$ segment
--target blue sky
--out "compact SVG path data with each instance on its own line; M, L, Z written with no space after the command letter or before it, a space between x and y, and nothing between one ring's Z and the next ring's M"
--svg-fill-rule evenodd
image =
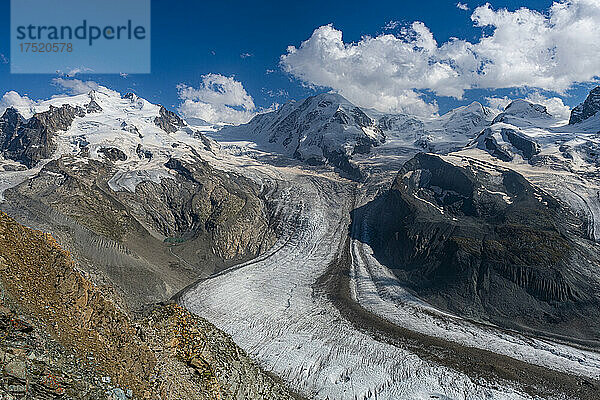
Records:
M284 72L280 65L280 58L291 44L297 48L318 28L331 23L335 30L343 32L344 43L359 42L364 35L375 37L387 33L396 34L401 27L408 26L414 21L422 21L440 46L453 37L474 43L485 33L490 35L494 28L475 27L470 14L485 2L466 1L469 11L458 8L455 1L382 1L369 3L354 1L335 2L315 1L289 2L240 2L156 1L152 3L152 73L126 76L77 74L76 78L84 81L92 80L121 92L133 91L146 99L175 108L183 102L176 85L183 84L194 89L202 84L203 75L210 73L233 77L252 98L257 109L269 107L273 102L282 103L290 99L298 99L328 89L307 87L322 82L320 72ZM0 57L0 94L10 90L14 90L33 99L47 98L60 92L61 88L50 82L57 75L11 75L9 65ZM482 101L487 97L517 97L525 93L514 88L466 89L462 99L440 95L439 85L432 88L417 88L417 94L427 102L436 101L440 113L475 100ZM491 0L491 6L495 11L506 7L510 12L522 7L545 12L552 5L551 1L525 1ZM10 58L9 31L9 1L2 1L0 8L0 54ZM559 95L566 104L572 106L582 101L593 82L585 82ZM543 88L535 90L548 98L557 95ZM344 94L352 92L356 88L333 87ZM391 21L396 21L397 29L383 29Z

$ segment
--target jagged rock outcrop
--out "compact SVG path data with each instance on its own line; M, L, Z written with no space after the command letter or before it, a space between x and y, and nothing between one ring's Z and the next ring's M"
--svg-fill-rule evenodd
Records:
M136 153L140 159L146 159L150 161L150 159L151 161L153 156L151 151L149 150L144 149L142 145L140 144L138 144L136 148Z
M378 259L393 270L402 283L437 306L463 316L492 322L506 327L541 331L553 335L596 341L600 339L600 324L594 317L600 310L600 301L595 281L584 274L589 263L598 264L597 245L586 238L585 223L550 196L534 187L518 173L510 170L491 170L453 158L444 159L436 155L419 154L403 166L389 192L354 213L355 221L367 219L370 230L367 239ZM581 321L590 322L582 326Z
M162 129L167 133L173 133L186 126L185 122L178 116L173 112L160 105L159 116L155 117L154 122L158 127Z
M28 120L24 120L14 108L8 108L0 119L0 150L5 158L18 161L30 168L42 159L49 158L56 149L54 138L57 132L67 130L76 116L82 117L86 112L81 108L66 104L60 107L50 106L49 110L36 114Z
M598 86L592 90L584 102L573 109L570 116L569 123L571 125L579 123L597 114L600 109L600 86Z
M121 150L117 148L113 147L103 147L97 150L99 151L97 152L103 154L106 158L107 159L113 162L120 161L126 161L127 159L127 155Z
M101 112L102 110L101 106L93 99L91 99L89 103L86 105L86 109L87 113L92 113Z

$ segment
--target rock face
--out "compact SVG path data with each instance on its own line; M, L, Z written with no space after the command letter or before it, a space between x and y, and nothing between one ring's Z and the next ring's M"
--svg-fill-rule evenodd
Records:
M579 123L595 115L600 109L600 85L592 90L584 102L573 109L571 112L569 123L571 125Z
M540 152L540 145L535 141L522 133L516 129L501 127L498 129L491 127L484 129L476 139L477 147L485 150L489 152L495 157L503 161L512 161L518 153L523 159L530 160Z
M352 154L368 154L371 149L385 141L381 130L367 114L338 94L322 94L305 99L300 102L289 102L276 111L258 115L245 125L224 128L221 134L257 139L278 152L303 161L311 165L320 165L327 164L340 169L355 179L360 179L362 174L358 166L352 162Z
M166 164L172 173L156 180L149 179L136 185L135 191L112 191L108 183L117 167L112 161L88 160L85 164L68 157L62 157L45 165L41 172L28 182L6 191L4 208L20 220L56 233L61 243L65 244L86 267L85 269L105 279L135 308L150 302L163 301L196 280L235 263L249 259L268 249L274 241L268 206L261 197L260 188L245 178L215 170L203 162L192 163L173 158Z
M160 106L159 115L154 119L154 123L160 128L164 130L167 133L173 133L182 128L186 126L185 122L173 112L169 110L167 110L164 106Z
M206 321L173 304L152 306L136 319L113 301L115 296L109 287L98 288L78 271L69 254L60 248L50 235L23 227L2 213L0 217L0 331L3 339L0 343L3 378L0 384L0 396L6 399L23 397L41 399L69 398L78 399L100 398L189 399L300 399L275 379L266 374L239 349L228 336Z
M585 238L586 230L585 224L553 198L535 188L518 173L508 170L490 170L449 158L450 162L436 155L419 154L407 163L399 173L390 191L354 213L354 218L369 218L370 233L368 239L376 257L385 265L393 269L399 280L424 298L437 306L463 316L491 322L505 327L539 331L553 335L593 341L600 339L600 323L594 317L600 309L597 280L588 276L588 264L598 265L597 245Z
M76 116L85 116L85 111L79 107L73 107L67 104L60 107L51 106L48 111L36 114L26 122L13 108L7 109L0 119L0 150L5 158L21 162L28 167L33 167L38 161L50 157L56 149L54 138L57 133L68 129Z
M93 99L91 99L89 103L86 105L86 109L87 113L90 113L101 112L102 110L101 106Z
M127 160L127 156L126 155L123 151L117 148L113 147L103 147L98 150L98 153L100 153L104 154L107 159L113 162L119 161L123 161Z
M0 214L0 246L2 286L12 299L19 302L22 310L46 326L50 334L61 344L76 351L83 358L91 356L99 371L104 371L120 384L126 384L140 395L149 388L149 379L156 364L155 358L147 346L142 344L129 318L77 271L67 252L61 249L49 235L22 227L4 214Z

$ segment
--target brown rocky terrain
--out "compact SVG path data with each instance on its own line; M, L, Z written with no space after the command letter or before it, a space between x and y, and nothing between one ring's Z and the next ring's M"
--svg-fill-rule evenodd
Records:
M1 281L0 332L0 397L5 398L78 398L215 399L292 399L296 396L251 361L228 337L209 323L173 304L152 306L136 319L121 306L112 288L94 285L78 268L67 251L63 250L49 234L24 227L3 213L0 217L0 277Z

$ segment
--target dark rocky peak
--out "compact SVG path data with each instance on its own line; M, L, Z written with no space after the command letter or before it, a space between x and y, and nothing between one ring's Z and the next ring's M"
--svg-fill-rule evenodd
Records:
M90 97L90 102L86 105L86 109L88 113L90 113L101 112L102 110L101 106L97 103L98 96L97 92L95 90L91 90L88 94L89 99Z
M16 130L18 126L26 121L15 108L11 107L6 109L4 113L0 119L0 138L4 139L8 135Z
M5 111L0 119L2 122L14 124L18 123L19 121L23 121L24 119L18 111L14 107L10 107L5 110Z
M129 92L124 95L123 96L124 99L128 99L133 102L135 102L140 98L137 95L131 92Z
M38 113L25 122L15 110L5 112L0 122L0 150L5 158L21 162L28 167L33 167L38 161L50 157L56 149L54 138L57 132L69 129L75 117L85 117L85 111L80 107L76 107L66 104L60 107L50 106L48 111Z
M48 111L35 114L28 122L28 126L33 126L38 125L42 126L50 132L54 133L61 131L67 130L70 126L75 117L85 117L85 112L80 106L74 107L68 104L65 104L60 107L56 107L51 105Z
M113 162L120 161L126 161L127 157L125 153L121 150L117 148L113 147L103 147L98 150L98 153L102 153L108 161L109 160Z
M88 113L92 113L101 112L102 110L101 106L93 99L86 105L86 110Z
M99 93L95 90L93 89L88 92L88 96L90 99L91 100L97 100L98 94Z
M173 133L186 126L185 122L175 113L166 109L162 104L160 107L159 115L155 118L154 122L157 126L163 130L168 133Z
M145 103L144 99L141 98L135 94L131 92L129 92L123 96L124 99L128 99L133 106L137 109L141 109L144 107Z
M152 160L153 156L152 152L149 150L143 149L145 148L141 145L143 144L138 144L136 149L136 153L140 159L143 159Z
M598 111L600 111L600 86L598 86L592 90L584 102L573 109L571 112L569 123L571 125L579 123L597 114Z

